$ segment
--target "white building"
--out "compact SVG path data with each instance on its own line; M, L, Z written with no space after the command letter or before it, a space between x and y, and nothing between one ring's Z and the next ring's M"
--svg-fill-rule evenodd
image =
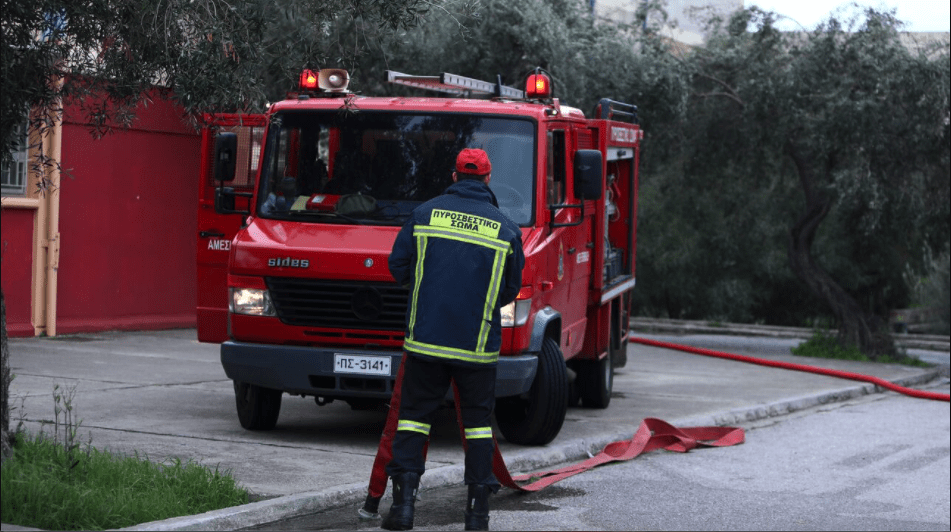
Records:
M744 0L666 0L666 10L668 17L668 23L662 31L669 37L677 41L690 45L697 45L702 43L704 38L702 21L709 16L710 10L724 16L744 7ZM590 5L597 16L625 23L632 23L637 9L645 0L589 0Z

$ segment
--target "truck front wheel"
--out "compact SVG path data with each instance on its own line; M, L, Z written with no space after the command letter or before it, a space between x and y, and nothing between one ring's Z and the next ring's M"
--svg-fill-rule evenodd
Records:
M547 337L543 342L539 357L536 374L530 390L525 394L497 399L495 413L499 428L504 438L510 442L523 445L544 445L552 441L560 431L566 415L569 389L565 361L556 340Z
M282 391L262 387L238 381L234 381L236 405L239 421L242 427L249 430L270 430L274 428L277 422L281 407Z

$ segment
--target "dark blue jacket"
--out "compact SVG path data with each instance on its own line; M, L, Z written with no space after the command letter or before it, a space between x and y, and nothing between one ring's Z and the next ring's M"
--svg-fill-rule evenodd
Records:
M495 196L486 184L475 180L465 179L453 184L443 194L417 207L399 232L389 258L389 269L395 280L411 289L404 348L411 353L462 363L497 364L501 341L500 308L515 299L520 289L524 259L520 228L500 211Z

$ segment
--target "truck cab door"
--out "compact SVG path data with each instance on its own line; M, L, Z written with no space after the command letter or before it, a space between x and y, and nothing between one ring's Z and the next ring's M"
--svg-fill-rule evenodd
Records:
M582 347L586 328L588 292L591 270L591 234L593 210L590 206L582 210L573 190L572 156L575 142L569 125L554 123L552 129L548 131L548 162L547 181L548 203L551 209L552 230L551 237L550 270L555 272L551 298L551 305L562 314L562 330L561 347L567 359L573 357ZM559 205L567 206L563 208L551 207Z
M589 317L588 308L592 277L592 261L595 244L593 237L593 228L597 207L594 200L584 199L578 195L575 181L580 179L575 173L575 157L579 144L577 140L577 131L573 128L569 132L566 150L567 190L569 203L585 206L580 209L571 209L576 223L564 228L565 256L565 267L566 275L570 280L569 295L570 309L568 313L570 320L565 320L571 333L570 344L564 351L576 355L582 347Z
M205 118L210 125L202 130L201 166L199 173L199 197L197 219L197 303L196 308L198 341L218 343L228 340L227 325L228 314L227 287L227 270L232 240L243 225L245 216L236 214L220 214L215 211L216 190L220 184L214 179L214 156L216 135L220 132L234 132L238 138L235 180L225 184L236 192L252 193L255 187L261 153L266 116L260 115L220 114ZM237 196L235 200L235 210L254 211L251 198Z

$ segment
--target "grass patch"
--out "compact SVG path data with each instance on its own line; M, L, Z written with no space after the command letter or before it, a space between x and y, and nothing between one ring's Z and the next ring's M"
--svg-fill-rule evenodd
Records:
M249 493L239 486L231 475L192 462L184 463L177 459L161 463L154 463L136 456L120 456L85 445L84 449L75 444L67 446L42 434L34 437L21 433L16 438L13 455L2 465L2 520L7 523L50 530L99 530L120 528L146 522L199 513L247 503Z
M795 347L791 348L792 353L799 356L848 360L861 361L871 361L871 359L864 354L855 346L843 346L834 335L822 331L816 330L811 338Z
M842 345L834 335L820 330L815 330L811 338L791 349L792 354L799 356L859 361L874 361L854 345ZM881 362L894 363L919 367L930 367L931 365L915 357L909 356L900 348L897 357L880 360Z

